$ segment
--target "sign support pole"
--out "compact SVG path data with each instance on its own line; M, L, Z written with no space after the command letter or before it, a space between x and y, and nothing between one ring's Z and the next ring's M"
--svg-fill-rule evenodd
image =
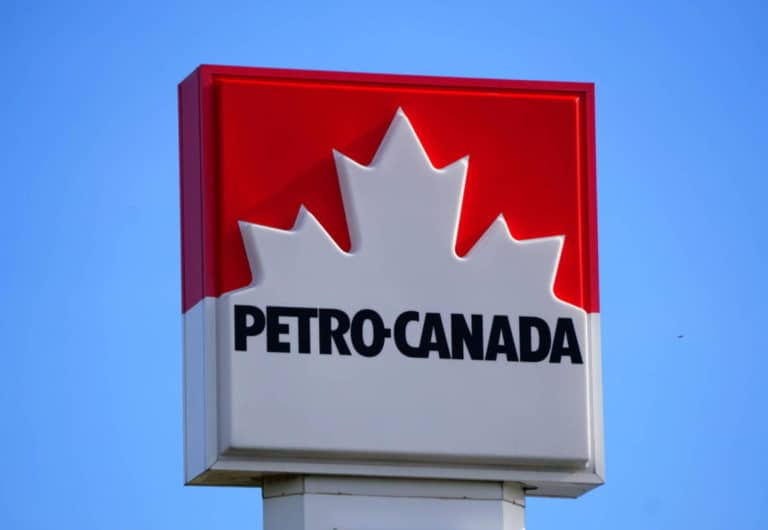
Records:
M264 530L436 530L524 530L525 495L521 485L514 483L444 480L361 478L305 475L286 477L265 477L262 490L264 502Z

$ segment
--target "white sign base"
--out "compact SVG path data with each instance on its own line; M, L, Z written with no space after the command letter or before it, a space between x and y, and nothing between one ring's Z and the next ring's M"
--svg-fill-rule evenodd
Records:
M263 492L264 530L524 530L525 495L521 486L515 483L489 482L302 476L264 478Z

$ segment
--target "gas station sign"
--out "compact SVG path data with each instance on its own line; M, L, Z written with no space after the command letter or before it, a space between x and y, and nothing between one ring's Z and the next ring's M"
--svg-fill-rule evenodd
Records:
M424 77L201 66L180 85L182 249L185 380L186 481L192 484L260 485L264 476L299 474L486 480L523 483L531 495L575 497L602 483L603 469L593 88L591 84Z

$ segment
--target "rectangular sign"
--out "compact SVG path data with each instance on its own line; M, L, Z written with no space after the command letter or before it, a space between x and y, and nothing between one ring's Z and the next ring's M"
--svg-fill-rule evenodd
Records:
M259 485L264 474L326 474L513 481L525 484L532 495L576 496L602 483L603 469L599 328L593 84L443 78L201 66L180 85L182 248L185 378L186 480L192 484Z

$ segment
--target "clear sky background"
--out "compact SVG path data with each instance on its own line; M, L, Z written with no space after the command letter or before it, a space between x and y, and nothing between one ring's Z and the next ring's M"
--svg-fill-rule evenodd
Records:
M201 63L521 79L596 82L601 278L608 484L576 500L529 500L528 529L768 529L768 352L766 348L766 308L768 116L768 10L763 2L356 2L276 3L8 2L0 2L0 201L0 458L0 529L261 529L260 490L182 486L181 342L176 84Z

